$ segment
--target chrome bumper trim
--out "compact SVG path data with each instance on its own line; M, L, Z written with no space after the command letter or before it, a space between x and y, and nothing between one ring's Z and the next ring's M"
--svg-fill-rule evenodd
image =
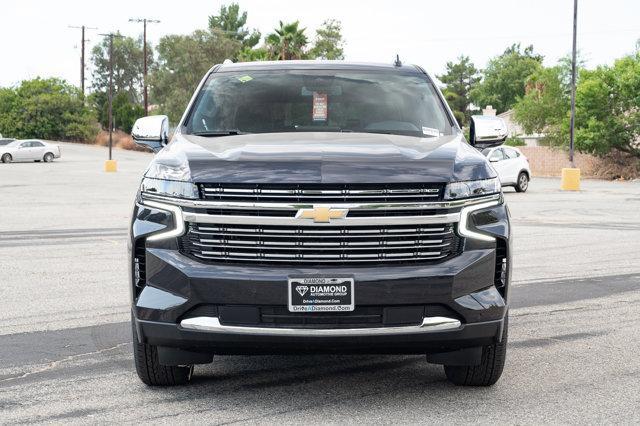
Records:
M411 326L401 326L370 328L332 329L301 329L291 328L257 327L234 326L222 325L217 317L195 317L182 320L180 324L183 329L237 335L309 337L331 337L374 336L416 334L460 329L462 325L459 320L446 317L425 317L421 325Z
M484 203L490 201L496 201L500 199L501 194L496 194L489 196L470 199L438 202L418 202L358 203L342 203L338 202L322 203L296 203L292 204L288 203L266 202L240 202L193 200L175 198L147 193L142 193L142 199L162 202L183 207L196 208L227 209L238 209L254 210L258 209L271 210L297 210L306 208L321 207L330 207L334 209L363 210L379 211L384 210L429 209L447 209L456 208Z

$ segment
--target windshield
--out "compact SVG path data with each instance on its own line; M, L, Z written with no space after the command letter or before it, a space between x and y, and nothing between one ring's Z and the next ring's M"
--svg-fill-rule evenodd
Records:
M418 74L402 74L393 72L277 70L273 71L226 72L212 74L206 82L191 110L186 123L186 133L208 136L249 133L300 132L307 131L326 132L330 131L384 133L426 137L436 137L451 133L452 129L443 106L433 86L425 76Z
M3 146L8 145L14 141L14 139L0 139L0 146Z

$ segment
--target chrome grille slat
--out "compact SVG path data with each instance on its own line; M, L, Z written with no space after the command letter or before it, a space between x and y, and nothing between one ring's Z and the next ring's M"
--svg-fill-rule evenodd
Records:
M436 198L440 195L436 194L406 194L402 195L392 194L384 194L384 198L405 198L418 197L423 198L427 197ZM278 198L282 198L282 195L250 194L263 199ZM225 192L221 193L217 193L227 197L239 197L246 198L249 196L246 194L236 194ZM355 195L349 194L348 198L352 199L367 198L371 198L376 197L371 195ZM295 195L295 198L301 199L312 198L317 199L319 195ZM341 199L346 197L340 195L336 195L325 198L332 199ZM325 194L321 194L324 196Z
M405 262L426 261L430 261L444 259L446 255L436 256L418 256L410 255L412 256L393 258L382 258L358 259L358 262ZM218 256L196 255L195 256L202 259L221 261L244 262L244 261L265 263L265 258L256 258L225 256ZM310 262L315 263L344 263L347 259L309 259ZM269 258L268 262L278 262L283 263L285 262L292 263L292 258L280 259Z
M296 251L300 250L307 251L322 249L326 251L336 250L348 253L351 251L379 249L383 247L387 249L387 253L391 250L412 249L410 250L429 248L431 249L448 246L448 244L425 244L403 245L390 246L378 245L372 245L365 247L343 246L339 245L333 246L315 246L311 245L299 246L292 245L282 246L272 246L264 244L227 244L223 243L211 244L194 242L193 244L199 247L207 248L238 249L245 249L254 250L258 248L261 250L285 250Z
M444 184L439 183L373 184L260 184L238 184L204 183L199 185L204 200L229 201L240 201L287 202L313 202L317 203L330 202L360 202L365 201L375 203L403 201L425 201L430 202L440 200L444 189Z
M308 241L304 242L305 246L310 247L378 247L387 246L410 245L433 245L442 244L443 240L435 240L431 241L425 240L419 240L407 241L403 240L397 241L380 240L376 241L342 241L330 242ZM290 247L297 248L300 244L287 241L255 240L218 239L204 239L200 238L198 243L193 243L202 246L210 245L231 244L229 245L267 246Z
M396 233L386 233L382 232L374 233L358 233L342 232L337 234L334 232L312 233L292 232L272 233L274 232L261 232L257 231L252 233L236 232L227 230L218 232L214 231L209 231L193 230L192 233L206 236L215 236L222 237L226 236L241 237L256 237L256 236L272 238L289 238L293 236L297 238L304 238L309 239L316 238L323 238L350 239L376 237L386 237L390 238L411 237L413 238L418 237L443 236L449 235L453 231L448 231L429 233L419 232L398 234Z
M325 190L278 190L260 189L224 188L216 187L212 188L204 187L203 190L207 193L214 193L231 194L235 193L246 194L252 194L262 196L266 194L287 195L337 195L341 196L352 195L366 196L373 195L404 194L426 194L437 195L439 189L399 189L377 190Z
M211 231L216 233L221 232L247 232L266 233L264 232L275 233L302 234L334 234L337 232L333 229L323 230L319 229L313 230L301 229L297 228L291 229L279 229L249 228L217 227L199 226L199 232ZM385 234L403 232L407 232L411 233L416 232L442 232L446 229L444 227L436 228L407 228L389 229L385 228L375 229L351 229L347 228L343 229L341 233L356 234L373 234L378 233Z

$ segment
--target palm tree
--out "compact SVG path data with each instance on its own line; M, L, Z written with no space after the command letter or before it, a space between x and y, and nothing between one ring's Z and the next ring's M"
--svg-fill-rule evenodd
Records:
M266 36L266 43L269 47L270 52L272 57L281 60L302 59L305 54L304 49L309 42L305 33L306 28L299 29L299 21L285 24L281 20L278 28L274 29L274 32Z

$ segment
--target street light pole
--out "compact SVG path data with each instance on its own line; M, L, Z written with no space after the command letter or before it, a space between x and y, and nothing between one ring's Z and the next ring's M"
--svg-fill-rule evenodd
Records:
M576 38L577 40L577 14L578 0L574 0L573 25L573 38L571 76L571 106L570 129L570 149L569 158L572 168L575 168L574 157L575 122L575 108L576 86L576 67L577 45Z
M149 115L148 114L148 98L147 75L147 23L160 23L160 21L151 19L143 18L130 18L129 22L143 22L143 92L144 106L145 116Z

